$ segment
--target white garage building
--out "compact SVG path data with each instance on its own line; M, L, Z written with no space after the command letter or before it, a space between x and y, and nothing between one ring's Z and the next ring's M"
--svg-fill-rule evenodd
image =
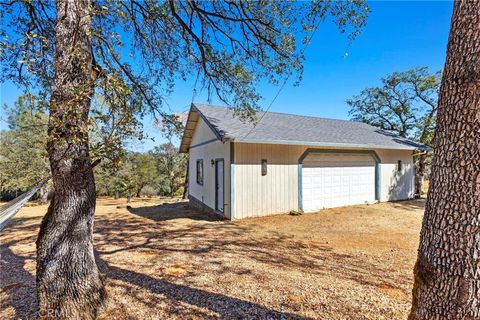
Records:
M343 120L337 120L270 112L257 114L260 121L255 128L251 122L243 123L229 108L192 103L179 152L189 153L189 172L188 193L190 201L193 205L222 214L230 219L238 219L284 213L294 210L312 212L327 208L384 201L409 199L414 197L414 173L413 154L428 147L363 123Z

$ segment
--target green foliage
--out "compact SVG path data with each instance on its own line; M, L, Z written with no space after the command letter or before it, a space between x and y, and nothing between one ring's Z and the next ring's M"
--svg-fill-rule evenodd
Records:
M134 173L133 180L134 186L135 184L136 195L139 196L141 191L145 186L154 184L156 182L158 174L157 175L156 160L151 154L145 153L134 153L130 155L130 160L132 163L132 169Z
M95 98L95 103L90 113L89 122L89 134L90 154L93 159L99 159L109 164L113 167L117 166L120 160L126 156L125 150L126 144L129 140L134 139L142 140L144 137L141 124L128 108L123 108L114 101L110 101L101 96L97 95Z
M185 189L183 186L179 188L178 187L177 191L175 191L174 195L177 196L183 196L183 194L185 190Z
M441 75L440 71L431 75L426 67L422 67L402 72L395 72L382 79L382 87L365 88L360 94L346 101L351 106L350 113L353 120L361 121L395 133L403 137L411 138L427 145L431 145L436 122L436 116Z
M47 153L45 149L45 145L47 137L46 129L48 118L43 111L44 106L41 100L30 95L24 95L17 100L13 108L5 107L7 111L8 117L9 130L0 132L0 191L6 192L25 191L38 181L49 176L49 167Z
M144 153L132 152L123 156L121 160L115 165L113 165L107 161L100 164L95 170L95 177L98 195L108 195L112 196L117 193L123 196L139 196L144 194L151 195L157 194L161 195L172 196L176 195L178 192L183 193L183 185L185 178L187 156L179 153L173 144L167 143L155 148L152 152Z
M159 193L158 189L156 185L147 185L143 187L140 194L142 196L147 196L149 197L154 196L159 194Z
M184 184L186 173L187 159L188 161L187 155L178 153L178 152L174 145L170 143L166 143L156 147L151 153L156 159L157 170L159 175L159 187L162 195L173 196L178 189Z
M139 187L138 183L140 179L137 178L137 167L134 160L136 153L129 153L131 154L126 154L122 161L120 159L118 165L112 166L107 162L100 166L99 170L95 170L95 176L96 184L102 186L102 189L98 189L97 194L101 191L107 193L101 195L113 195L117 193L126 197L135 195L135 193Z
M165 96L171 91L176 78L187 79L190 75L197 78L196 83L208 92L234 108L240 117L253 119L261 98L256 89L259 82L265 79L276 85L290 75L296 75L299 81L303 70L303 46L309 43L320 22L329 16L342 32L347 32L352 40L365 25L369 10L363 0L339 1L168 1L149 0L141 1L116 0L92 1L92 27L89 34L94 58L93 70L98 77L96 91L116 113L121 109L130 121L135 122L146 112L153 111L168 127L167 133L178 132L182 129L177 117L165 110ZM21 86L30 85L48 97L54 80L55 21L57 14L54 1L8 1L0 4L0 15L7 22L0 27L0 43L2 72L0 78L13 80ZM111 117L110 110L98 108L99 117Z
M29 95L25 95L18 98L13 107L4 106L8 117L9 130L0 132L0 191L6 192L25 191L37 181L50 175L48 156L46 149L48 118L45 112L47 104L39 98ZM90 120L90 154L95 159L102 159L102 170L97 170L96 175L100 178L97 182L98 194L102 195L111 194L125 187L120 187L119 179L112 174L118 166L121 160L126 156L124 147L125 141L135 135L137 129L130 121L122 122L122 118L117 114L109 118L109 125L92 116ZM155 163L153 159L151 167L155 168ZM141 176L144 180L144 171Z

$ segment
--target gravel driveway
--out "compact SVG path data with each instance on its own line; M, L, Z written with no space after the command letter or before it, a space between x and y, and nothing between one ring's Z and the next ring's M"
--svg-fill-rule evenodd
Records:
M324 210L318 213L295 216L285 215L231 222L191 210L184 202L167 203L158 199L135 199L129 209L125 208L125 200L98 199L95 229L95 244L99 265L106 278L107 289L110 298L109 309L102 319L405 319L408 313L418 238L425 200L410 201ZM1 234L0 319L33 318L35 311L35 242L41 217L46 210L46 206L32 206L24 208Z

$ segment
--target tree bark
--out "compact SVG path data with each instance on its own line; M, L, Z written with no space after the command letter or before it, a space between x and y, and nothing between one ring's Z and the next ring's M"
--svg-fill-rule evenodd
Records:
M90 0L56 0L57 13L56 26L55 81L51 99L48 132L49 140L47 146L52 174L52 179L55 193L48 210L42 222L37 242L37 291L39 307L39 317L43 319L94 319L103 306L106 296L102 280L95 262L92 235L96 197L93 172L89 154L88 131L88 115L93 94L95 80L92 71L93 61L89 31L91 25L92 5Z
M423 192L423 185L425 173L426 165L426 159L427 155L425 154L420 154L418 160L418 165L416 169L415 176L415 193L416 197L421 197Z
M184 184L184 188L182 196L182 199L186 199L187 197L188 192L188 188L189 170L189 159L187 159L186 174Z
M41 204L46 204L48 201L48 193L49 195L48 188L48 182L47 182L39 189L38 194L38 198Z
M415 278L412 307L409 319L480 319L480 147L480 1L455 1L446 61L439 99L438 121L434 141L434 155L427 203L422 226L418 256L414 272Z

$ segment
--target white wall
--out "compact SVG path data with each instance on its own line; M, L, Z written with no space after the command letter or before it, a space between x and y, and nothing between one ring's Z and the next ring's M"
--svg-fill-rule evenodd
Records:
M310 146L239 143L235 143L234 150L234 219L268 215L287 212L298 209L298 161L300 157ZM412 198L414 194L414 173L412 157L412 151L396 150L381 150L377 149L376 152L381 159L380 172L381 183L380 188L380 201L397 200ZM261 175L261 159L267 159L268 165L268 172L266 176ZM403 164L402 173L396 170L398 160L402 160Z
M409 199L414 197L414 180L415 170L413 160L412 151L394 150L376 150L382 162L380 168L381 180L380 201L388 201ZM402 170L398 172L398 160L402 160Z
M287 212L298 207L298 159L304 149L300 146L288 145L254 144L238 143L234 143L234 218L238 219L250 217L263 216L271 214ZM261 159L267 159L267 175L261 176Z
M213 142L209 142L217 137L205 122L200 118L191 141L189 153L189 180L188 193L211 208L215 209L215 166L211 166L211 161L220 158L224 158L224 173L225 177L224 184L224 199L225 197L224 213L226 217L230 218L230 142L222 143L219 139ZM203 159L204 178L203 185L197 184L196 173L196 164L198 159ZM195 146L204 142L208 142L203 145Z

